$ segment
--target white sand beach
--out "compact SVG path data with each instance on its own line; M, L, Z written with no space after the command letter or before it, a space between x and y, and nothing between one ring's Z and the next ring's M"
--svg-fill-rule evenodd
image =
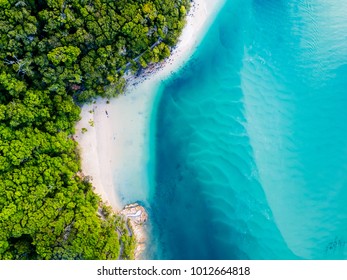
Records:
M224 4L226 0L194 0L190 11L187 17L187 22L179 41L171 56L167 59L155 73L142 77L143 81L131 80L125 94L113 99L107 104L106 100L100 98L93 104L83 106L81 114L82 120L77 123L75 138L79 144L82 160L82 170L85 175L92 176L92 182L96 192L101 195L103 201L107 202L118 212L125 204L136 201L147 201L149 195L148 180L148 169L151 164L149 154L149 131L150 119L157 88L161 81L183 66L195 50L218 11ZM88 132L82 133L82 128L86 128Z

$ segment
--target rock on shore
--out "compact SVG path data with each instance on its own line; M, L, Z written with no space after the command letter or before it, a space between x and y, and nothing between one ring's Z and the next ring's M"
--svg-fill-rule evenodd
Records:
M126 205L120 213L122 215L127 219L128 219L130 224L132 228L131 230L135 237L137 242L137 245L135 251L135 259L141 259L142 255L142 254L146 248L147 239L146 222L148 218L148 216L147 212L144 207L136 203L132 204Z

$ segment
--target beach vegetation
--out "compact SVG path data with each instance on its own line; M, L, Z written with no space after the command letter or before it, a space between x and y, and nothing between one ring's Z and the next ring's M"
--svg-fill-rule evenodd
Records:
M112 1L106 0L90 1L76 0L26 1L0 0L0 229L0 259L104 259L133 258L135 239L126 229L125 222L117 216L104 209L102 217L98 213L101 203L100 197L94 193L88 179L80 174L81 169L77 144L73 138L75 122L80 118L80 104L98 96L110 98L123 92L125 85L123 73L130 68L136 71L168 56L183 26L184 18L182 7L189 8L189 0L124 0Z

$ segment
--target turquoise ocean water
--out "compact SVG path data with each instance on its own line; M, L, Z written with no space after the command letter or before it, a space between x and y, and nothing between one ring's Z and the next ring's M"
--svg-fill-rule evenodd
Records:
M180 72L161 84L152 123L152 155L155 159L154 176L151 180L151 196L148 202L152 219L148 257L158 259L347 259L347 15L347 0L228 0L192 58Z

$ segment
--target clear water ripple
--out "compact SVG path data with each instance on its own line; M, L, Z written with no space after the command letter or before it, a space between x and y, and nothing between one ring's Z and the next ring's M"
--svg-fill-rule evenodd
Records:
M347 17L343 14L347 9L347 3L336 0L292 0L288 1L266 0L229 0L190 62L180 73L161 86L153 138L155 142L153 154L156 160L155 175L152 186L154 195L149 202L153 224L151 232L152 246L148 253L151 258L174 259L347 259L347 223L347 109Z

